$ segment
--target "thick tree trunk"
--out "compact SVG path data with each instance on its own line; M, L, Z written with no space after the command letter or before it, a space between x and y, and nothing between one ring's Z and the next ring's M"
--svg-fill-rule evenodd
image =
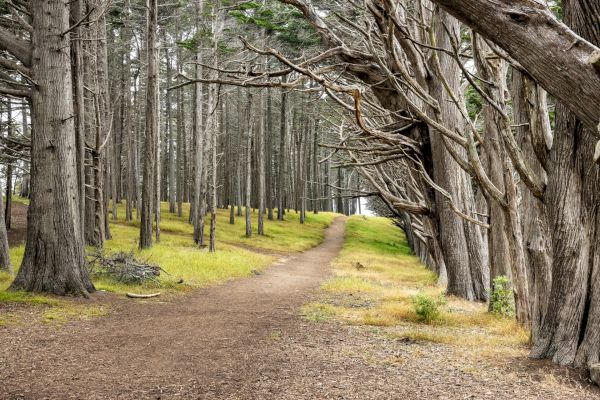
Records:
M553 252L551 289L549 294L547 313L542 323L538 339L534 344L531 354L533 358L551 358L556 362L563 365L589 366L600 361L600 251L600 209L600 165L593 163L593 156L597 132L587 129L563 103L557 105L555 137L548 164L548 185L544 199L548 212ZM596 18L600 11L600 5L596 0L564 1L565 22L586 39L595 44L600 44L600 27Z
M478 227L464 220L454 212L443 195L436 193L436 206L439 222L439 236L448 278L447 293L471 300L486 300L489 275L487 262L482 255L484 244ZM447 149L440 132L430 129L431 152L433 161L433 180L440 186L448 191L458 208L470 214L476 210L475 200L470 178L455 161ZM444 125L460 132L464 130L463 121L458 109L453 105L441 82L434 78L430 83L430 93L438 100L441 111L439 117ZM439 12L433 17L437 20L435 26L437 46L451 49L450 40L442 24L446 25L452 34L459 37L459 22L443 12ZM446 78L455 93L459 93L461 72L452 57L446 54L439 54L442 69L446 74Z
M10 288L17 290L48 292L60 295L70 294L84 296L95 290L85 266L84 249L81 230L76 162L76 146L73 113L70 55L70 34L62 35L69 27L69 4L66 0L56 1L32 0L31 6L36 12L32 14L32 55L31 77L36 83L31 102L32 120L31 178L32 192L28 210L27 239L24 257L18 274Z
M544 88L578 116L589 129L594 129L598 123L598 109L600 101L600 49L592 36L572 25L574 32L555 18L545 4L536 0L499 0L492 2L485 0L431 0L488 39L497 44L506 51ZM598 25L597 2L591 1L583 1L580 7ZM565 24L570 25L569 21L565 18Z
M315 214L319 213L318 212L320 207L319 194L319 178L320 176L318 168L319 167L318 160L318 141L319 119L315 118L314 123L312 143L313 147L312 154L312 192L311 190L312 201L311 199L313 212ZM359 181L357 179L357 186Z
M531 322L532 342L537 342L541 325L547 310L548 296L550 291L552 252L548 220L546 210L541 200L532 195L525 184L521 184L520 193L522 198L520 207L522 220L523 241L525 248L525 264L528 268L528 276L531 310ZM544 91L530 79L518 71L512 70L512 97L514 121L523 154L527 156L527 162L532 168L534 173L546 180L546 173L539 159L547 160L547 151L551 146L550 125ZM542 145L543 155L539 158L535 155L542 150L536 151L535 137L542 138L546 137L545 143L536 143Z
M236 170L236 179L237 185L236 192L237 214L238 218L242 216L242 200L243 196L242 167L241 168L244 158L243 150L244 132L244 124L240 121L244 121L244 108L242 104L243 101L240 87L237 90L237 99L238 119L238 139L237 143L238 149L238 164Z
M161 198L160 194L161 188L161 152L162 147L161 143L160 126L160 82L158 79L158 71L157 74L155 114L156 124L156 129L154 139L155 156L154 177L155 181L153 205L154 210L155 232L155 238L157 243L160 243L161 230L160 226L161 222ZM156 60L157 72L159 69L159 51L157 47L156 54L157 62Z

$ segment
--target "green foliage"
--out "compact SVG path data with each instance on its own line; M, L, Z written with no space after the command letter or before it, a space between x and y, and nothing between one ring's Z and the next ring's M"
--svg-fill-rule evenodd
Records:
M498 276L493 280L490 301L490 311L495 314L503 316L514 316L515 310L513 292L509 278L505 276Z
M238 49L233 47L229 47L227 43L227 41L218 41L217 46L218 53L221 55L235 54L240 50Z
M194 52L201 46L207 47L211 46L212 40L212 33L210 29L205 28L196 32L190 39L184 40L177 42L177 45L183 48Z
M254 1L238 5L235 9L229 11L229 15L236 19L240 24L247 25L252 25L266 32L266 33L280 41L292 50L297 50L316 45L320 43L320 39L314 30L305 19L300 11L295 8L276 2L268 2L264 5Z
M423 292L421 292L416 295L412 297L412 301L414 310L420 321L427 323L434 321L438 319L440 315L440 310L439 308L447 303L445 297L443 293L436 298L430 296Z
M482 101L481 97L477 91L473 87L469 85L466 91L465 95L466 105L469 116L472 120L481 112L482 108Z
M548 6L557 19L562 20L564 15L563 11L562 2L560 1L552 1Z

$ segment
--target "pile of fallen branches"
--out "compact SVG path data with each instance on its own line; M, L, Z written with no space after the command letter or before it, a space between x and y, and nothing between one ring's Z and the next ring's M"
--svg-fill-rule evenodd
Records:
M88 268L91 274L98 276L107 276L119 282L130 284L133 283L143 283L149 281L158 282L161 271L165 272L160 266L151 264L146 260L140 260L135 258L133 252L121 252L109 254L99 250L88 256Z

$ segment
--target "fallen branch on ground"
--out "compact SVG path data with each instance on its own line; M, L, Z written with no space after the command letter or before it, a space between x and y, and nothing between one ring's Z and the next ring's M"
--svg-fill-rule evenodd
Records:
M143 299L156 297L160 296L161 293L147 294L142 294L126 293L126 296L129 298L139 298Z
M107 276L123 283L142 283L149 280L157 282L161 272L162 271L166 273L160 266L148 263L147 260L140 260L135 258L133 252L128 253L122 252L111 254L107 254L99 250L88 256L88 267L91 274L98 276Z

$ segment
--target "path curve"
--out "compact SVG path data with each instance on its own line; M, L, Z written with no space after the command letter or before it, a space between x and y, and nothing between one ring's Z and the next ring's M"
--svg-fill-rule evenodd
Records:
M270 268L260 275L232 281L223 285L205 289L170 303L148 303L130 302L109 316L89 321L74 321L59 329L45 326L30 326L23 330L11 329L8 335L0 334L0 399L71 399L220 398L261 398L248 392L246 384L260 378L260 368L277 369L286 367L286 361L271 359L272 349L281 335L299 328L301 321L298 310L329 272L328 264L339 252L343 244L345 219L339 216L327 230L322 244Z

